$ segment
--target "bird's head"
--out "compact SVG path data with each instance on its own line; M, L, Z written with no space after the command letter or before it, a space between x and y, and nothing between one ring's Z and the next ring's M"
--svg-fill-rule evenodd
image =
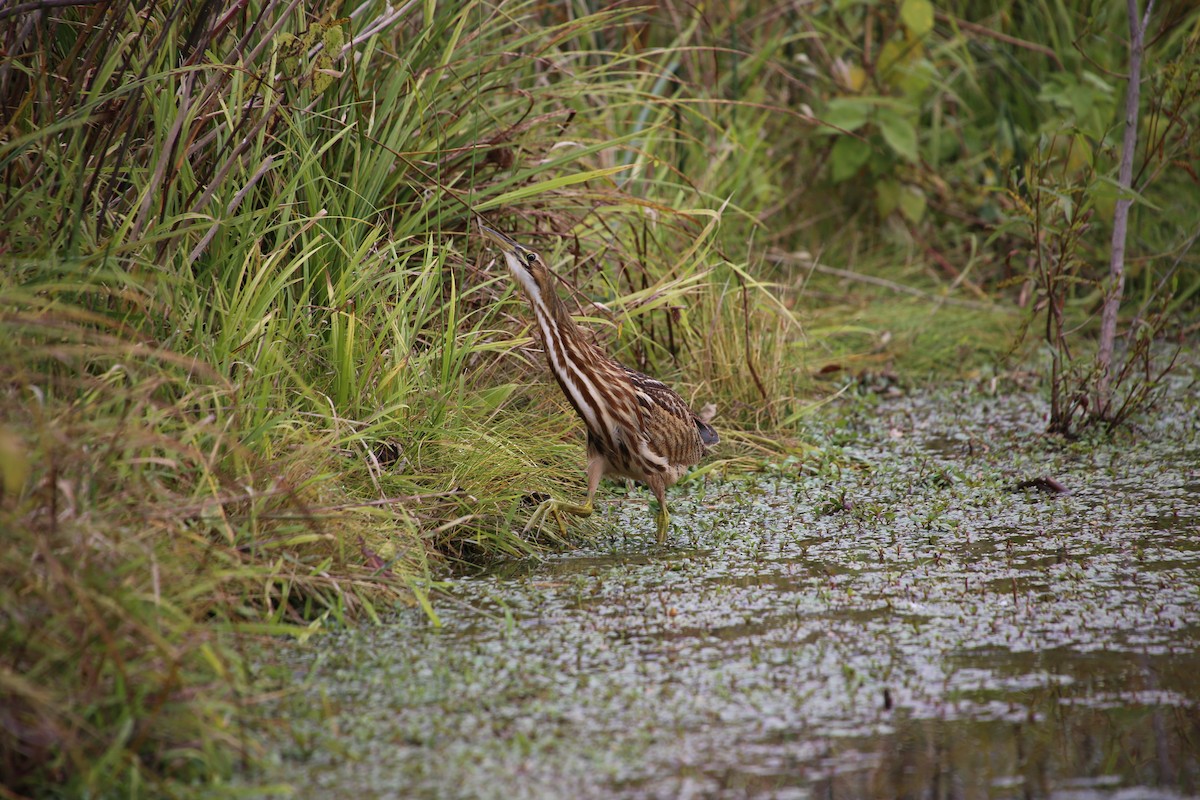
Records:
M531 300L538 301L544 296L552 294L554 290L550 271L539 253L518 243L511 238L479 222L479 227L482 234L500 249L510 272Z

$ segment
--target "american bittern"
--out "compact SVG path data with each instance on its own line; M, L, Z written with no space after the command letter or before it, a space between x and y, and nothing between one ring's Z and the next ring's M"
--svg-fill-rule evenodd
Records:
M696 464L719 439L716 430L697 416L677 393L661 382L624 366L589 341L556 292L554 275L537 252L480 223L481 232L499 247L513 278L532 306L541 335L548 364L563 393L586 425L588 462L586 470L588 485L586 501L581 505L552 499L541 504L530 521L531 526L551 512L565 535L562 513L588 517L593 511L593 499L602 475L632 478L649 486L658 501L657 540L660 545L665 542L669 519L664 490L676 482L689 466Z

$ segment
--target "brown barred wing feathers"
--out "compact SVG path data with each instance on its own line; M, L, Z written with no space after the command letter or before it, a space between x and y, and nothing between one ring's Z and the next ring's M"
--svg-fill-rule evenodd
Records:
M708 447L717 443L719 438L715 430L696 415L682 397L664 383L639 372L626 368L636 394L642 419L642 428L652 448L672 464L681 467L678 471L681 475L684 468L697 463L706 453Z

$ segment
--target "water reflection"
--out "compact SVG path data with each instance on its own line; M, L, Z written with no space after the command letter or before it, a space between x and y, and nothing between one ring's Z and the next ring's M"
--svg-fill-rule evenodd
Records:
M1150 706L1101 709L1059 702L1053 690L1013 698L1014 704L1030 711L1025 720L898 720L895 733L881 737L833 744L834 761L847 762L836 755L846 751L873 763L859 770L836 769L824 776L813 776L813 795L840 797L1070 797L1075 798L1110 797L1120 787L1139 787L1139 791L1122 793L1123 797L1145 797L1150 789L1168 789L1166 796L1190 796L1196 791L1200 772L1196 743L1200 741L1200 724L1196 715L1179 708Z

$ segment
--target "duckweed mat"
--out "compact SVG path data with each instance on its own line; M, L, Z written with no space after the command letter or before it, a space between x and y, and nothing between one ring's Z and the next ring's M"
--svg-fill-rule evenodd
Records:
M418 609L401 612L387 623L270 647L257 658L258 682L282 696L262 709L262 736L273 754L266 780L289 783L301 797L532 798L828 798L877 797L988 798L1177 798L1200 792L1200 391L1181 382L1156 414L1112 438L1069 442L1044 436L1046 404L1031 395L988 397L973 389L853 400L806 433L824 449L822 458L778 464L751 479L697 481L672 492L672 548L656 549L648 493L600 492L609 537L543 560L501 563L480 574L452 579L435 602L441 628Z

